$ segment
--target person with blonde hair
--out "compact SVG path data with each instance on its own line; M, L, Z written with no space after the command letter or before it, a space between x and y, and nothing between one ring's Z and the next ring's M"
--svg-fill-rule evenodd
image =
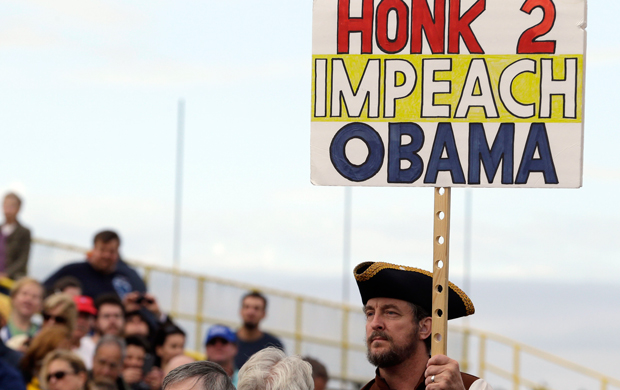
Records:
M58 324L67 326L72 334L74 332L77 316L77 307L73 299L69 294L63 293L54 293L44 300L42 314L44 321L42 327L44 328L54 324Z
M239 372L239 380L237 390L314 390L314 384L311 365L297 356L287 356L282 350L273 347L269 347L254 354L244 365Z
M29 338L34 336L40 328L32 321L32 317L41 310L42 300L44 291L42 285L35 279L28 277L23 277L16 282L11 289L10 293L12 309L7 319L7 325L0 330L0 338L6 343L13 337L21 337L24 341Z
M88 374L84 363L79 356L72 352L65 350L55 350L47 354L43 361L39 376L39 380L42 388L48 390L95 390L88 378Z
M69 350L71 343L71 333L65 325L52 325L41 330L32 340L20 362L20 368L23 376L28 385L28 390L35 390L40 388L39 385L38 375L42 365L42 361L49 352L59 349Z

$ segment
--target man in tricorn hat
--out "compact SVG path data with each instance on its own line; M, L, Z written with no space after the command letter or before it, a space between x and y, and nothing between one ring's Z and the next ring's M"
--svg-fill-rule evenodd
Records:
M377 367L375 379L368 383L362 390L439 390L491 390L490 386L482 379L460 372L458 362L443 355L430 356L430 341L432 322L432 273L415 268L378 262L364 262L355 268L354 273L362 299L367 320L366 325L367 355L369 362ZM468 296L456 286L450 283L448 298L448 320L474 314L474 307Z

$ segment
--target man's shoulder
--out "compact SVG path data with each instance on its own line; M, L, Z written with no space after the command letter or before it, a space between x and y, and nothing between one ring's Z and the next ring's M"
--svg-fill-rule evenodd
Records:
M26 235L30 236L31 232L29 231L31 230L18 222L20 221L16 222L16 227L14 232L13 233L20 236L22 235Z
M473 375L467 373L461 372L462 379L465 387L467 389L469 389L474 382L480 378L477 377Z
M493 390L491 386L483 379L472 375L461 372L465 388L469 390Z
M82 273L92 268L86 259L81 261L77 261L70 263L66 264L57 270L56 274L70 275L74 273Z
M72 262L61 267L58 271L60 273L68 273L66 274L75 273L80 273L82 276L84 272L88 272L93 270L92 266L88 262L86 258L84 260Z
M96 346L96 344L92 336L88 335L84 336L80 339L80 345L81 347L84 346L86 350L91 349L95 350L94 349Z
M13 367L18 367L19 362L22 358L23 354L8 347L3 343L5 342L0 342L0 360L4 361Z
M123 274L128 275L135 276L139 276L136 270L131 266L121 259L119 259L117 265L116 271Z
M492 390L490 386L483 380L475 376L462 372L461 373L463 382L465 389L474 390ZM376 377L366 384L361 390L389 390L390 388L388 384L379 375L377 370ZM423 379L420 379L419 386L415 389L424 389L425 387Z
M283 345L279 338L267 332L263 332L263 336L261 339L261 343L262 343L267 346L273 346L277 347L281 349L283 348Z
M67 264L63 266L57 270L45 280L43 284L47 289L51 289L54 283L59 279L65 276L72 276L77 278L83 281L83 278L87 275L93 274L93 270L89 263L85 260Z
M365 385L361 390L370 390L373 386L375 383L375 379L373 379Z
M9 388L14 389L25 388L25 384L23 380L22 376L19 371L8 363L0 360L0 384L6 387L2 388Z
M125 262L119 258L115 272L115 275L119 275L128 279L128 280L131 285L131 291L135 291L135 290L143 292L146 291L146 286L143 280L135 269Z

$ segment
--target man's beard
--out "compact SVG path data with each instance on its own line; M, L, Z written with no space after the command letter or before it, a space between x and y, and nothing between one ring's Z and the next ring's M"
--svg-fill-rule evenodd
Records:
M379 368L395 366L403 362L415 353L417 349L417 342L418 330L417 326L409 336L407 344L400 346L395 346L392 338L382 331L373 331L367 340L367 358L370 363ZM372 353L370 348L371 340L376 337L382 337L388 342L391 348L387 351L380 353Z
M248 330L254 330L258 328L258 323L244 322L244 323L243 327Z

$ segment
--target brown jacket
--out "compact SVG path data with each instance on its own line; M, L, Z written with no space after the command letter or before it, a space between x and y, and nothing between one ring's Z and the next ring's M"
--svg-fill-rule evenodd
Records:
M30 230L24 227L17 222L17 226L13 232L6 238L6 249L5 272L10 278L15 280L27 274L27 266L29 257L31 238Z
M397 390L395 389L391 389L387 383L379 374L379 370L377 368L376 373L376 377L363 387L362 390ZM478 378L472 375L460 372L461 374L465 388L465 389L469 389L470 387ZM425 390L425 378L423 374L416 385L413 390ZM407 389L397 389L400 390L409 390Z

